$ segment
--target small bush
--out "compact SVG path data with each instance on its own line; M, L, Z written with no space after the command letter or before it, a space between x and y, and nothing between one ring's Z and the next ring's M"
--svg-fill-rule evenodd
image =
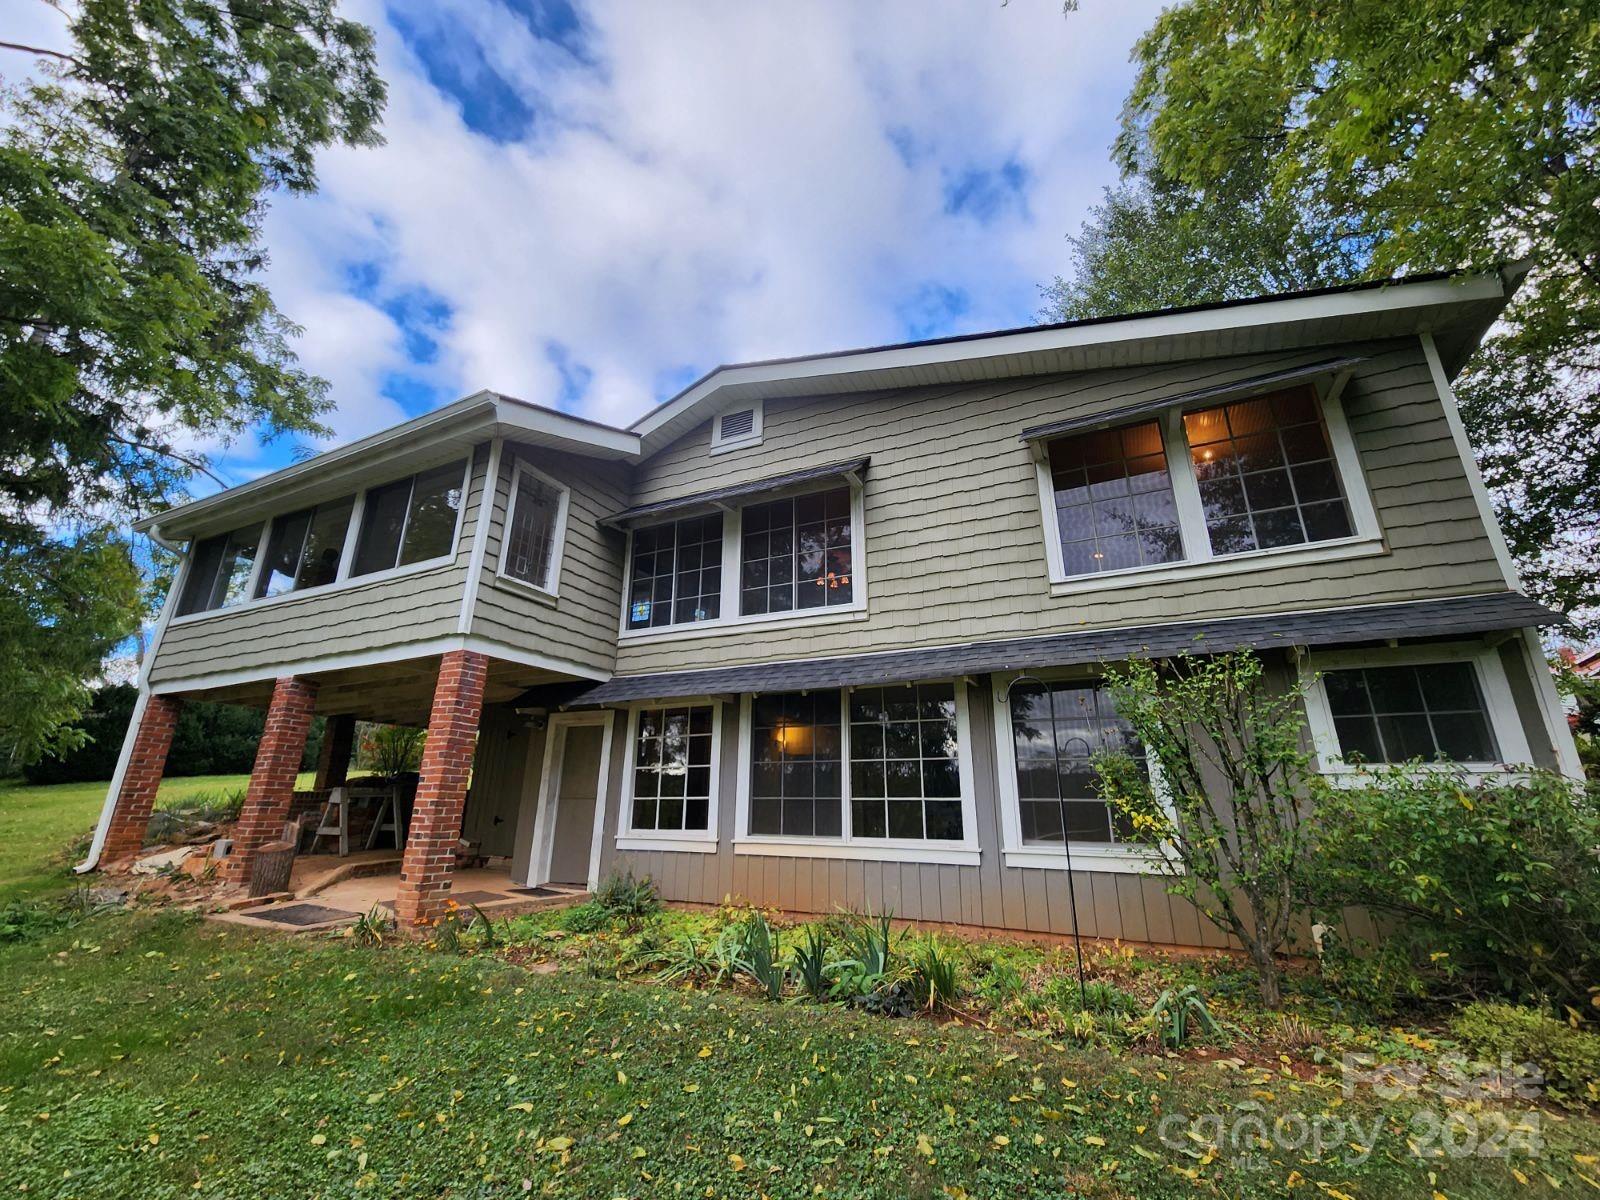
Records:
M823 925L811 925L806 929L804 938L794 951L794 967L803 987L812 998L819 1000L826 998L829 987L828 970L828 933Z
M1514 1064L1534 1063L1543 1074L1547 1093L1557 1101L1569 1105L1600 1103L1600 1032L1574 1026L1535 1009L1499 1003L1477 1003L1464 1007L1450 1022L1451 1031L1473 1055L1495 1064L1504 1056Z
M975 989L978 996L991 1007L997 1009L1005 1008L1027 994L1026 982L1020 970L1011 963L995 960L987 963L987 968L976 982Z
M613 914L596 901L592 900L560 910L549 922L552 928L572 933L595 933L611 928Z
M359 916L355 922L347 929L346 934L359 945L373 947L381 945L393 924L392 918L380 905L374 904L367 912Z
M603 880L594 895L594 902L612 916L636 920L653 914L660 910L660 902L653 880L648 876L637 880L631 870L619 874L613 873Z
M690 933L678 938L666 948L661 957L661 970L658 977L663 982L681 982L692 983L713 978L717 973L718 961L713 949Z
M1170 1049L1181 1048L1191 1040L1191 1034L1198 1030L1220 1043L1226 1040L1223 1031L1210 1012L1199 989L1193 984L1177 990L1168 989L1160 995L1143 1020L1146 1031Z
M912 950L910 983L914 995L923 1007L930 1008L953 1005L960 995L960 965L956 948L940 941L935 934L918 944Z

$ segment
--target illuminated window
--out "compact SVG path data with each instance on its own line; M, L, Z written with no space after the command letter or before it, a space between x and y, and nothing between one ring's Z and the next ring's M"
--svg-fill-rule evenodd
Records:
M1071 576L1177 561L1184 556L1177 509L1158 422L1149 421L1125 428L1096 431L1057 439L1049 443L1049 460L1065 575Z

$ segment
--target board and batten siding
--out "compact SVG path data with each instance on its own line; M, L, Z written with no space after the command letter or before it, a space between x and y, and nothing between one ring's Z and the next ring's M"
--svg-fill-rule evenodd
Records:
M621 601L624 536L599 525L601 519L627 506L630 485L627 466L507 442L502 449L501 465L488 525L486 547L471 632L478 636L577 664L607 675L613 670ZM500 577L501 553L512 483L520 460L567 488L570 496L556 599L540 597Z
M766 401L761 446L711 457L707 424L640 465L632 502L650 503L862 455L872 457L865 489L868 608L859 620L727 627L661 641L623 639L616 660L621 675L1041 635L1089 628L1476 593L1505 587L1417 339L1379 342L962 386ZM1052 596L1035 468L1021 431L1050 421L1084 416L1345 354L1367 355L1343 391L1343 404L1388 552L1329 564L1303 563L1184 579L1153 573L1139 586Z
M968 685L976 812L981 856L979 866L964 866L736 853L733 846L738 771L739 705L720 704L721 746L718 846L714 853L619 850L615 845L626 769L631 759L626 743L628 713L617 713L605 814L600 875L626 870L651 877L666 901L713 904L729 899L796 912L829 913L842 909L893 914L896 918L1060 935L1072 933L1074 891L1080 932L1092 937L1221 948L1230 942L1187 901L1168 895L1162 879L1152 875L1007 867L1002 860L994 742L995 698L987 677Z
M455 557L438 566L366 583L354 581L298 597L292 593L269 602L222 610L168 624L150 674L152 685L292 664L343 655L363 653L457 634L475 531L482 505L489 453L487 443L475 449Z

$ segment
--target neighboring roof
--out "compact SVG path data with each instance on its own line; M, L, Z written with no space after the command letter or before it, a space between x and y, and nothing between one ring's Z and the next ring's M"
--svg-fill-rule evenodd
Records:
M1564 617L1519 594L1506 592L1437 600L1319 610L1087 631L1024 639L650 675L619 676L578 695L572 704L604 704L728 693L785 691L906 682L986 672L1122 661L1132 657L1170 657L1184 652L1203 653L1299 645L1318 646L1391 639L1475 633L1564 623Z
M1239 398L1271 390L1278 387L1344 371L1366 360L1363 355L1328 359L1307 365L1246 378L1232 382L1144 401L1112 410L1031 427L1020 433L1020 440L1027 441L1119 423L1176 406L1184 406L1203 401Z
M721 506L729 501L753 495L772 492L823 479L843 479L864 474L870 462L870 457L853 459L799 470L750 482L698 493L673 499L635 506L603 519L600 523L606 525L620 525L642 518L709 506Z

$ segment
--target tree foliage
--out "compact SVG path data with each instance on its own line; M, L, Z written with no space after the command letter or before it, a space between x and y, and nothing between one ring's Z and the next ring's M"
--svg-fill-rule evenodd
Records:
M54 729L81 710L98 659L134 628L141 612L121 523L169 503L205 464L205 451L251 428L269 436L316 430L326 385L297 366L288 341L295 331L262 285L261 221L271 193L314 190L316 150L335 143L374 145L384 96L369 28L337 16L334 0L81 0L70 20L71 50L40 51L4 42L0 54L35 74L0 95L0 562L26 561L44 575L37 589L74 598L52 610L8 588L0 596L0 626L65 644L59 652L35 655L24 640L6 640L4 673L21 684L0 697L0 735L13 753L29 758L51 745Z
M1185 656L1160 664L1139 660L1107 668L1105 679L1119 713L1130 722L1151 766L1146 772L1121 750L1096 756L1103 797L1142 839L1162 848L1155 858L1172 894L1188 898L1207 919L1243 944L1257 973L1263 1004L1276 1009L1282 1001L1278 955L1288 949L1297 919L1305 915L1306 838L1298 809L1317 779L1313 757L1305 745L1302 690L1295 680L1274 688L1260 657L1246 652L1199 658Z
M1135 49L1138 71L1114 152L1128 182L1113 190L1075 241L1072 273L1046 289L1049 316L1076 317L1449 267L1484 268L1531 256L1534 270L1458 386L1463 412L1509 539L1532 590L1565 608L1600 606L1600 117L1600 24L1593 4L1424 1L1400 7L1372 1L1312 8L1273 0L1191 0L1165 10Z

